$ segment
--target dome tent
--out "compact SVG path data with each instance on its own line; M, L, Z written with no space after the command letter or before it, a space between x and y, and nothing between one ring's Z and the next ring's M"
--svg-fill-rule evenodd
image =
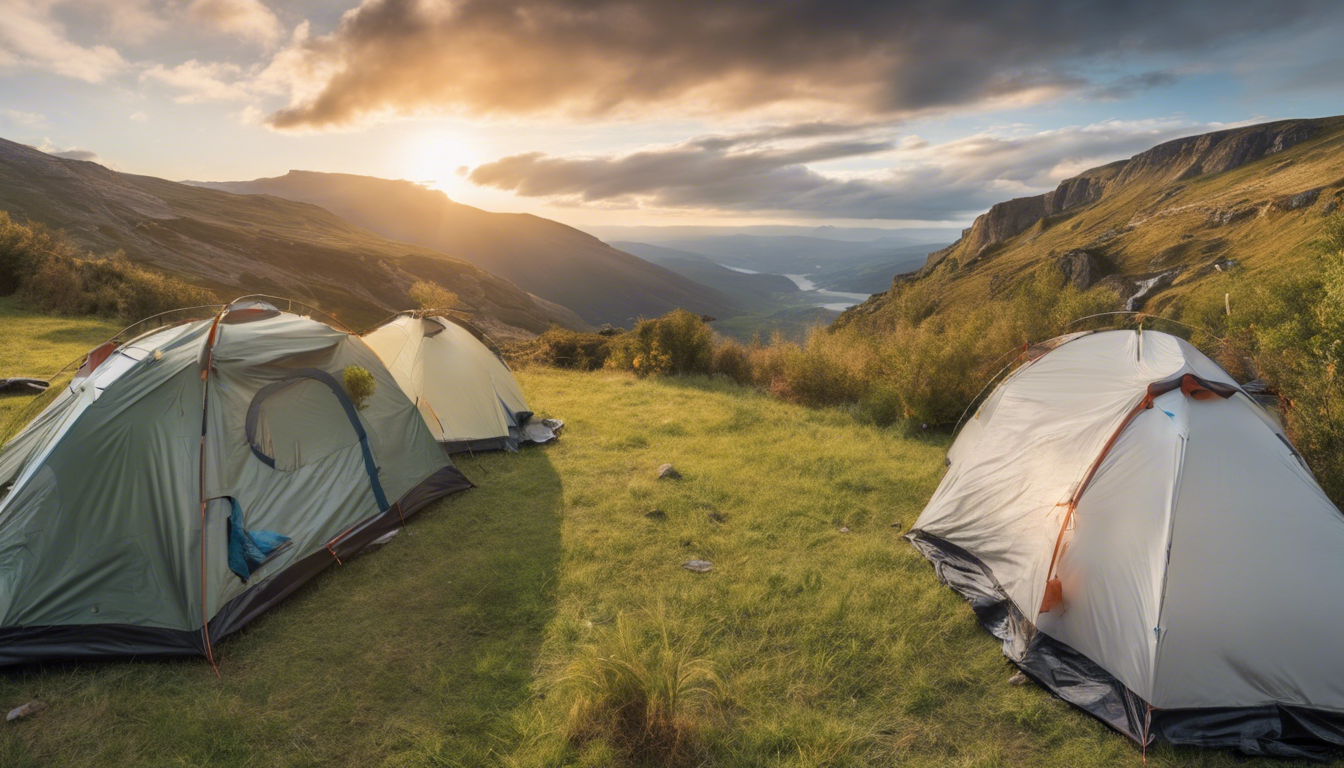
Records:
M1277 424L1220 367L1181 339L1155 332L1110 331L1066 337L998 385L957 437L948 454L949 470L907 537L933 564L940 579L966 597L985 626L1003 641L1004 653L1037 682L1143 745L1159 739L1178 744L1230 747L1251 754L1315 757L1344 746L1344 564L1344 516L1331 504Z
M458 318L404 313L364 334L363 339L391 371L398 384L419 409L433 436L450 452L515 449L528 439L524 429L532 415L514 376L480 331Z
M69 386L0 453L0 665L47 659L155 654L203 654L213 659L212 643L237 630L327 566L355 553L435 499L471 485L444 455L385 367L356 336L258 300L238 300L208 319L182 323L94 349ZM342 371L351 365L368 369L377 385L361 408L352 403L341 385Z

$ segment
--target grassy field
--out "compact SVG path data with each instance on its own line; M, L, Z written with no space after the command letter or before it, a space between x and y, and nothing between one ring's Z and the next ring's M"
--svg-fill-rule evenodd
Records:
M222 678L202 659L45 666L0 672L0 708L40 698L49 708L29 720L0 725L0 766L601 766L616 762L615 744L569 740L575 665L611 650L619 620L641 644L665 636L677 652L710 664L720 683L695 714L691 764L719 766L890 766L1139 765L1136 746L1034 686L1009 686L1013 670L961 600L937 583L929 566L901 538L940 479L946 437L911 437L858 423L845 412L802 409L726 383L707 379L645 380L607 372L586 374L535 368L519 373L532 406L569 424L558 444L458 462L479 487L426 510L389 544L323 574L295 596L216 648ZM3 305L0 371L46 370L109 333L102 323L32 317ZM1152 765L1223 766L1236 762L1227 753L1160 748L1148 752ZM694 574L680 566L689 559L710 559L714 571ZM685 477L657 481L656 469L671 461Z

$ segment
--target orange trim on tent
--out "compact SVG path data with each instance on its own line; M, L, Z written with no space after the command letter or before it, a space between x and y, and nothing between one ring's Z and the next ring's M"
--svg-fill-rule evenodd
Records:
M1063 602L1062 585L1055 572L1062 549L1063 537L1072 520L1082 496L1106 457L1110 452L1123 432L1141 412L1152 408L1155 398L1179 388L1188 397L1200 401L1218 398L1227 399L1238 391L1236 387L1208 381L1192 374L1185 374L1179 378L1150 384L1143 398L1124 418L1104 445L1075 491L1067 503L1067 510L1055 543L1051 561L1047 573L1046 587L1039 613L1048 613L1054 606Z

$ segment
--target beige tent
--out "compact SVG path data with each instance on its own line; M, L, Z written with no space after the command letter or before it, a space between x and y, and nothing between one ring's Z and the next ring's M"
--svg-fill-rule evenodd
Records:
M408 312L364 334L363 339L389 369L404 392L415 403L434 437L451 452L501 449L516 450L519 443L527 438L524 429L532 414L511 371L481 333L462 320L443 317L420 317Z
M991 394L950 447L948 472L909 536L946 582L967 597L986 626L1004 641L1005 653L1036 681L1143 744L1160 737L1174 743L1227 746L1249 753L1305 756L1344 746L1344 518L1328 499L1274 420L1216 364L1181 339L1155 332L1112 331L1065 338L1052 350L1020 368Z

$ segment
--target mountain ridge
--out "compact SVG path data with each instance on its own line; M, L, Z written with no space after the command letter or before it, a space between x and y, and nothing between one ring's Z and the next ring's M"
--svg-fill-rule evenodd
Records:
M283 176L231 182L189 182L194 185L240 194L259 194L317 204L356 224L389 238L417 244L454 256L511 281L534 294L569 308L590 323L628 324L640 317L657 316L676 308L717 317L731 317L747 311L733 297L612 247L591 234L533 214L494 213L452 201L446 194L409 181L345 174L292 170Z
M923 268L894 276L890 289L843 313L836 325L882 326L895 318L894 305L906 286L921 284L933 289L938 312L950 312L998 297L1039 265L1052 264L1081 290L1102 282L1113 288L1127 309L1179 312L1186 303L1217 289L1218 280L1267 278L1284 269L1306 268L1328 215L1344 204L1344 116L1340 117L1284 120L1190 136L1161 143L1130 158L1090 169L1039 195L1000 202L979 216L956 243L929 254Z
M456 292L467 309L475 312L493 334L538 333L554 324L583 329L587 324L571 311L531 295L506 280L463 261L423 247L389 240L359 227L318 206L273 198L237 195L146 176L116 172L94 162L56 157L19 143L0 139L0 208L15 216L59 229L77 243L95 252L123 251L129 259L212 289L226 297L243 293L273 293L308 301L356 322L368 322L410 305L408 290L416 280L433 280Z

